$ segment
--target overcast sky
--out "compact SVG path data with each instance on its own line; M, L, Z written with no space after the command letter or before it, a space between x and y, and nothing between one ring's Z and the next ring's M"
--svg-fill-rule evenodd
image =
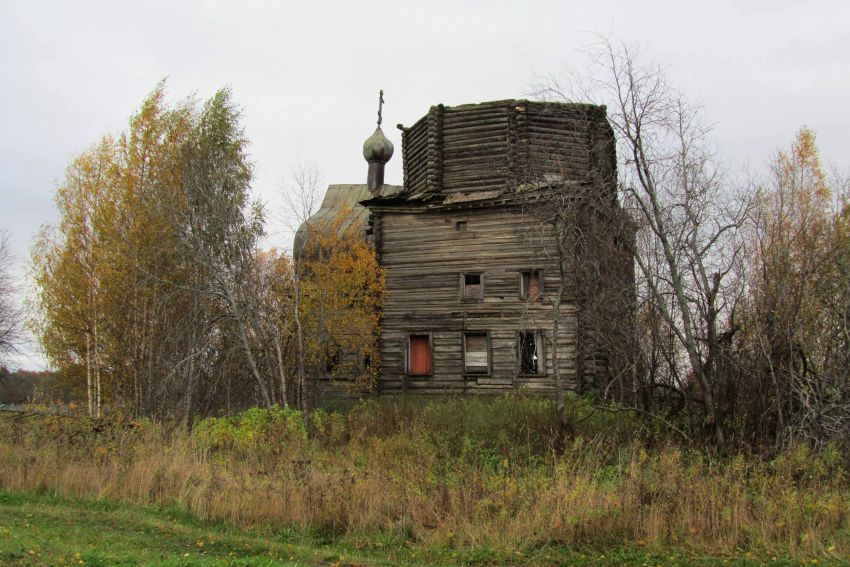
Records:
M367 169L361 153L362 141L373 132L378 89L385 89L384 129L398 150L387 170L387 183L401 183L400 136L395 123L411 124L436 103L449 105L526 96L536 76L555 75L582 64L581 49L595 41L595 34L642 45L643 61L660 64L674 83L705 108L705 119L715 125L714 139L733 166L748 163L757 170L778 147L788 145L803 124L815 129L823 158L846 171L850 161L850 2L764 0L698 2L623 1L500 2L321 2L317 1L215 2L172 1L117 2L0 1L0 227L9 230L17 261L15 272L23 275L29 247L39 226L56 220L52 194L70 160L106 133L120 132L148 92L166 76L172 101L194 92L203 98L228 85L244 113L244 124L256 169L254 192L266 203L273 221L281 219L280 188L297 157L318 162L327 183L364 183ZM292 236L275 221L266 243L288 249ZM20 359L25 367L41 364L35 355Z

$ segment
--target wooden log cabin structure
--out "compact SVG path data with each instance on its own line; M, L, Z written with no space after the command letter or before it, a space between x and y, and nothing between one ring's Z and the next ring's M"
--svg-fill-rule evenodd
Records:
M608 384L617 371L612 365L610 338L630 335L634 275L625 224L609 222L620 214L616 190L615 140L603 106L511 100L456 106L436 105L410 127L401 127L404 180L401 186L383 184L383 169L394 149L379 127L364 145L364 156L370 165L366 185L332 185L315 219L346 217L342 225L372 242L386 278L379 342L382 369L373 390L381 394L422 393L501 393L519 390L554 395L556 370L563 389L577 390ZM319 398L334 396L341 391L329 376L319 376L315 392ZM579 239L609 244L601 246L579 246Z

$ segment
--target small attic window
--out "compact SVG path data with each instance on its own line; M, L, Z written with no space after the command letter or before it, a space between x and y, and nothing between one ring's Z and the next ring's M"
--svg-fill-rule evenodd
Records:
M461 298L466 301L471 301L480 300L483 296L483 276L479 273L465 273L461 275Z
M457 221L455 224L455 230L460 232L462 231L466 231L467 229L467 221L463 220L465 221Z
M543 279L541 270L528 270L520 273L520 299L528 299L533 301L539 299L542 293L542 287Z

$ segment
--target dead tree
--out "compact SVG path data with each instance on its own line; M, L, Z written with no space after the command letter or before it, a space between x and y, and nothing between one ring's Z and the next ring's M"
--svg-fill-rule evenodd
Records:
M617 137L620 195L636 226L635 259L639 280L639 303L650 304L675 339L665 357L672 361L684 356L687 362L685 374L666 376L666 385L679 392L691 392L698 399L704 427L720 445L726 442L723 400L723 375L717 371L718 358L737 327L732 316L741 292L732 272L740 257L738 235L750 205L749 196L731 191L725 172L706 141L709 129L700 122L700 108L691 104L669 84L659 69L640 66L634 49L603 41L592 53L592 72L576 89L566 90L555 80L550 80L538 89L539 95L564 100L582 99L608 103L608 118Z
M3 229L0 233L0 365L6 362L9 356L17 352L23 337L23 312L21 308L15 305L15 299L16 287L10 270L11 264L11 252L9 248L9 241L7 232Z
M284 198L289 214L289 223L292 230L300 227L309 232L309 227L306 223L315 211L318 203L321 180L321 171L315 162L303 162L299 160L292 169L290 178L284 187ZM297 359L296 375L297 379L297 404L304 414L306 419L309 403L309 394L307 382L307 350L302 309L302 283L305 276L304 263L298 260L298 248L305 244L300 239L309 240L310 234L296 234L293 253L292 286L292 318L295 328Z

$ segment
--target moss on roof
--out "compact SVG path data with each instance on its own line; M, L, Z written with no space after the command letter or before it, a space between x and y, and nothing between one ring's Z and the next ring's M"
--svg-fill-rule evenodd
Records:
M368 223L369 213L368 209L359 204L373 197L366 184L337 184L329 186L323 200L319 210L301 225L295 235L294 250L297 257L303 249L306 239L311 231L319 231L334 227L341 236L355 236L359 238L364 238ZM379 193L384 192L391 193L400 191L401 187L388 185L384 185L379 189Z

